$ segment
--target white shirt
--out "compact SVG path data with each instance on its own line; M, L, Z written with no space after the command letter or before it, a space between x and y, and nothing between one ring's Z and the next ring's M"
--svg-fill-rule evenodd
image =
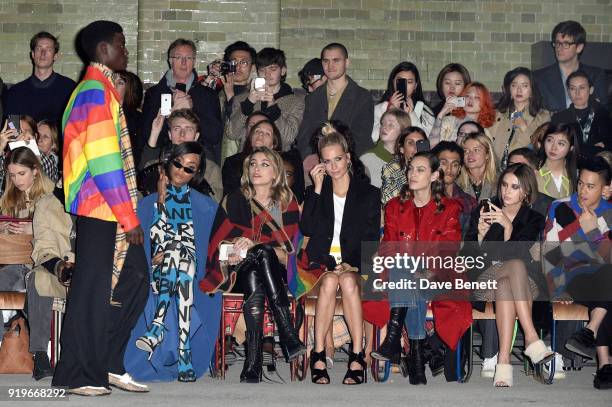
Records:
M332 243L330 249L330 255L334 257L337 264L342 263L341 251L340 236L345 203L346 201L346 197L340 197L333 193L334 213L334 229Z

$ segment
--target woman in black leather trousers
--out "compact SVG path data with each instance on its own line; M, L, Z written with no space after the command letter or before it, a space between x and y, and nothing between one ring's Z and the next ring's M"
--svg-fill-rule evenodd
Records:
M199 286L205 291L225 291L242 292L244 296L243 311L247 329L246 336L247 357L240 377L241 382L255 383L261 381L262 369L262 352L264 308L266 297L279 333L281 348L287 363L307 351L297 334L289 309L289 302L286 284L286 265L288 257L295 252L292 242L298 231L299 206L287 184L281 157L277 152L262 146L254 150L244 161L241 189L227 195L221 203L215 219L209 253L209 272ZM220 247L228 242L232 243L227 260L219 261ZM232 276L236 278L236 285L232 290Z

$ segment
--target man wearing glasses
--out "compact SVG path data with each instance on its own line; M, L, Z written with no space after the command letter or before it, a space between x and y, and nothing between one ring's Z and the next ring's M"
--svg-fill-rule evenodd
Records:
M232 131L229 124L229 120L232 113L233 98L249 91L249 85L254 64L256 57L256 50L244 41L237 41L225 47L223 59L229 69L221 69L221 78L223 85L223 91L219 93L219 98L222 109L223 118L225 125L221 150L222 160L239 152L240 144L237 140L243 135L236 135L228 134Z
M143 136L148 138L151 133L153 122L160 111L162 94L172 94L172 111L183 109L192 109L200 121L198 131L200 135L199 142L204 146L207 158L218 163L220 159L220 144L223 131L223 124L221 118L221 112L216 93L212 90L204 86L198 81L195 69L196 57L196 47L193 41L185 39L177 39L170 46L167 53L169 69L157 84L149 89L145 94L143 109ZM168 126L165 122L158 138L158 145L149 145L150 148L163 147L168 141Z
M545 108L552 113L558 112L569 107L571 103L570 97L565 86L566 81L570 74L578 70L586 72L589 76L594 86L594 96L603 106L608 104L606 77L602 68L582 64L579 60L580 55L586 45L586 32L580 23L571 20L558 23L553 30L551 37L557 63L533 72L537 83L542 94Z

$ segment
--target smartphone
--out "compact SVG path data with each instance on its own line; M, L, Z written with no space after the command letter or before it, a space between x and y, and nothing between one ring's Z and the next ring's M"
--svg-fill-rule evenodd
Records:
M265 78L260 77L256 77L254 80L254 89L258 91L265 91Z
M484 201L483 199L483 212L491 212L491 203L489 199L485 199Z
M161 115L166 117L170 115L172 106L172 95L170 94L161 94Z
M455 106L459 108L460 107L465 107L465 97L456 97L455 102Z
M407 80L404 78L400 78L396 79L396 90L402 94L404 103L407 99Z
M222 261L226 261L228 260L230 255L234 254L234 244L224 243L219 246L219 260ZM241 258L246 258L247 251L246 250L242 250L239 254Z
M483 213L486 213L491 212L491 203L489 199L484 199L483 202ZM488 220L485 220L485 223L490 224L492 223Z
M430 146L429 140L425 139L426 140L419 140L415 143L416 147L417 153L419 152L426 151L424 152L430 151L431 147Z
M18 115L11 115L13 114L9 115L9 124L8 124L10 128L17 130L18 134L19 133L21 132L20 125L20 116ZM11 125L12 123L12 127Z
M186 88L186 84L182 83L176 83L175 88L177 90L181 91L185 93L187 92Z

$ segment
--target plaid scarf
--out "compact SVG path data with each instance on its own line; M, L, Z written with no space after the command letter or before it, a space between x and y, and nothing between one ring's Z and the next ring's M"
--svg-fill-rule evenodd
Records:
M293 241L299 230L299 207L296 200L292 199L287 208L282 208L282 222L277 223L270 214L254 200L249 200L238 190L225 197L218 208L213 225L209 245L206 276L198 283L203 292L212 293L219 291L229 292L235 282L235 271L230 270L223 262L219 261L219 247L221 243L240 237L247 237L256 243L264 243L276 248L281 248L290 257L296 253L293 245Z
M47 175L47 177L55 183L59 180L59 161L58 157L55 153L51 152L48 154L41 154L39 158L41 163L43 172Z
M137 205L136 173L132 153L132 149L126 120L123 109L119 103L119 117L120 121L119 136L119 143L121 155L123 162L123 169L131 200L135 212ZM118 222L115 245L112 285L113 291L119 279L120 274L123 267L129 246L127 241L125 232ZM107 79L114 85L116 76L114 72L107 67L98 63L91 64L102 72Z

